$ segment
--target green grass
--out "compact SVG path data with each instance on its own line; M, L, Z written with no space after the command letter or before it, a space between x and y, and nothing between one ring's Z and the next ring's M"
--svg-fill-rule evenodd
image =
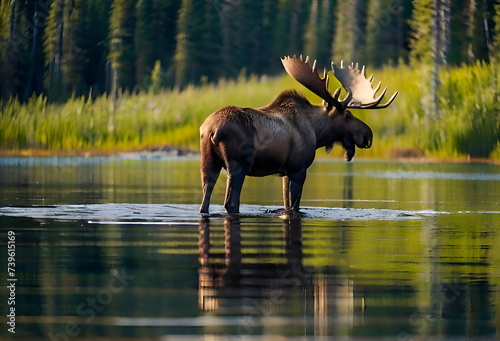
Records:
M208 84L197 87L189 86L181 91L173 90L135 95L124 95L116 99L104 96L91 100L83 98L74 98L63 104L48 103L43 96L31 98L27 104L20 104L15 98L1 104L3 113L0 118L0 149L20 151L28 149L45 150L52 152L106 152L122 150L135 150L168 144L198 150L198 127L210 113L226 105L257 107L265 105L283 90L294 88L304 93L314 103L318 104L322 101L288 76L274 78L242 77L235 81L222 80L216 84ZM492 65L478 64L442 70L439 97L440 113L436 118L430 111L431 102L429 70L423 67L418 69L403 65L390 67L375 71L375 81L382 80L384 85L389 86L389 95L397 90L401 93L391 107L383 110L353 111L356 115L367 123L374 130L374 146L369 150L359 151L358 157L388 157L401 150L419 150L431 157L487 157L500 160L500 114L499 98L500 86ZM339 86L332 78L331 88ZM341 150L333 151L335 156L341 155Z

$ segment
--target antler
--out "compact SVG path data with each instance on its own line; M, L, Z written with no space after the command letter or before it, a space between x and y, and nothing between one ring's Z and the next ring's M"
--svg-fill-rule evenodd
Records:
M323 77L320 77L316 68L316 61L313 62L313 67L310 66L308 56L304 62L301 55L299 58L293 57L285 57L281 59L284 67L288 74L314 93L331 105L342 111L347 108L366 109L380 109L388 107L394 100L398 94L396 91L386 104L379 105L388 89L386 87L379 96L375 98L376 94L380 88L381 83L374 89L372 88L373 74L368 80L365 76L365 66L360 71L357 63L352 63L348 68L344 68L342 61L339 69L333 62L332 69L335 76L340 82L347 92L346 96L341 102L338 99L341 90L339 87L332 95L328 89L328 75L325 69Z
M302 60L302 54L299 58L293 57L294 58L286 57L281 59L283 65L288 74L300 83L324 100L330 105L344 111L345 107L337 100L338 96L337 92L335 98L328 89L328 75L325 69L323 78L320 77L316 68L316 61L313 62L312 68L309 63L309 57L306 57L305 61Z
M378 97L375 97L381 86L381 81L374 90L372 84L374 78L372 74L367 80L365 73L365 67L364 65L360 71L358 63L349 65L348 68L344 68L342 60L339 68L332 62L332 69L335 76L340 82L344 88L348 93L345 99L341 101L342 105L346 108L367 109L380 109L388 107L394 100L398 94L397 90L386 104L379 105L387 91L387 86ZM341 90L338 88L337 92Z

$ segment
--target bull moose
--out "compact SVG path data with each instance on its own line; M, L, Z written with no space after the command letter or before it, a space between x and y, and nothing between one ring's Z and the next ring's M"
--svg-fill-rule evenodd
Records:
M315 60L311 68L308 57L304 60L294 56L281 59L286 72L304 86L323 99L323 105L313 105L304 96L293 90L284 91L266 106L257 109L244 107L226 106L208 116L200 128L201 166L201 174L203 197L200 212L208 214L211 194L222 168L227 171L227 184L224 206L228 213L239 213L240 193L246 176L265 176L275 174L282 176L284 207L286 211L298 211L307 169L313 163L316 149L323 147L329 152L335 144L339 144L345 149L345 158L348 162L355 156L355 148L371 148L373 134L369 126L353 115L348 109L380 109L388 107L398 95L396 91L386 104L380 104L388 88L375 98L381 83L374 90L372 86L373 76L366 79L364 65L360 71L357 63L344 67L343 62L338 66L332 63L332 71L348 94L343 100L339 100L341 87L332 94L328 89L328 74L325 69L323 77L319 77Z

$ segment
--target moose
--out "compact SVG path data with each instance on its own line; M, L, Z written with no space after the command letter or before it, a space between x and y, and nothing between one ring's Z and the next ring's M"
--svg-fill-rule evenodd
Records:
M323 105L313 105L304 96L293 90L287 90L281 93L269 104L260 108L226 106L208 116L200 128L201 174L203 197L199 213L208 214L211 195L222 168L228 173L224 206L228 213L239 213L241 190L246 176L264 176L276 174L282 177L284 207L285 211L299 211L302 190L308 168L314 160L316 149L324 147L328 153L335 144L340 144L345 152L345 159L350 162L355 154L355 148L371 148L373 133L367 124L354 116L348 109L380 109L388 107L397 96L397 92L384 104L380 104L387 91L386 87L377 98L381 83L374 89L372 86L373 76L366 78L364 65L360 71L357 63L344 67L343 62L338 66L332 63L332 71L347 93L344 99L340 100L341 87L332 94L328 89L328 73L325 68L323 77L319 76L315 60L311 68L308 57L304 58L293 56L280 59L288 74L323 100Z

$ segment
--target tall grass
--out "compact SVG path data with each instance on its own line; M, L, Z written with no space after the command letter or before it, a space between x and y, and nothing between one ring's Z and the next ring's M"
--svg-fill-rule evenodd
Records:
M48 103L43 96L31 98L27 103L21 104L15 98L1 104L2 110L0 118L0 148L6 150L41 149L55 152L74 151L104 152L147 148L166 144L198 149L198 127L210 113L226 105L257 107L267 104L282 90L294 88L304 93L314 103L319 104L320 100L288 76L274 78L241 76L237 81L220 80L217 84L207 84L197 87L189 86L181 91L173 90L135 95L124 95L115 99L105 96L94 99L74 98L63 104ZM383 110L355 111L355 114L371 126L374 132L374 148L360 152L359 156L387 157L396 150L421 150L429 156L452 157L470 156L500 158L500 135L499 98L500 86L493 67L480 63L459 68L442 69L440 77L442 82L439 92L439 116L430 112L431 93L426 68L417 69L402 65L375 71L375 78L390 86L389 93L398 89L401 93L391 107ZM332 88L338 86L332 78Z

